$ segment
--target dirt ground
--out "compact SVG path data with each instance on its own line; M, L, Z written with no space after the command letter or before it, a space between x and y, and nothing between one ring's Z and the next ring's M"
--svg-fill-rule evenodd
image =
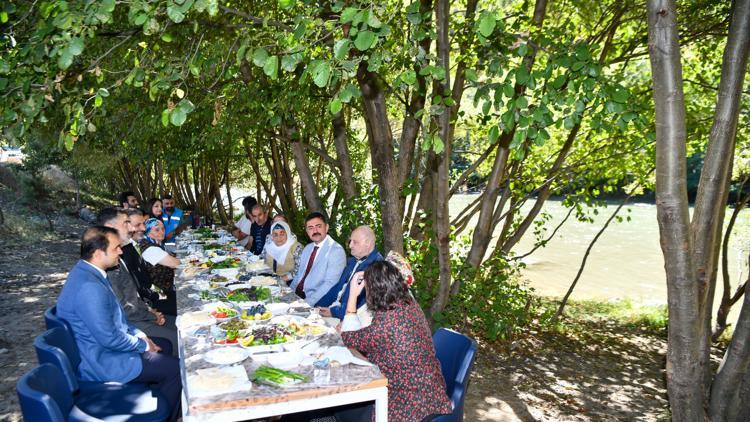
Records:
M584 337L577 337L572 334L547 334L528 338L517 345L513 354L498 353L486 345L481 345L465 404L465 420L469 421L656 420L667 418L667 404L663 378L665 343L664 338L603 322L593 325ZM33 345L33 338L44 330L43 311L54 303L69 269L77 261L78 247L77 237L84 223L69 219L56 226L56 232L47 235L45 240L30 244L20 244L6 233L0 233L0 364L2 371L0 386L0 420L21 420L14 384L21 375L37 363Z

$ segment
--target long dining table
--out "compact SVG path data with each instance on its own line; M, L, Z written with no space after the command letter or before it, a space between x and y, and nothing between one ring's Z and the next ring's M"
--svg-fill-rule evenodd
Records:
M387 421L387 381L378 368L356 352L345 348L340 335L328 320L325 333L314 338L294 339L284 344L265 347L244 347L238 344L220 344L215 338L218 323L202 314L220 306L233 307L240 314L243 305L226 301L226 290L219 287L212 280L227 282L242 280L251 284L255 277L261 275L266 283L274 276L246 251L236 247L231 236L221 232L208 233L204 230L200 232L188 231L179 237L176 244L176 252L183 262L176 271L178 343L183 390L182 411L184 421L235 421L261 418L358 403L375 402L375 421ZM305 304L282 282L275 277L276 285L267 286L272 293L264 305L273 310L274 316L268 321L252 322L252 328L273 325L275 320L287 318L304 318L302 323L321 324L327 323L311 308L305 309ZM283 368L305 377L304 381L282 386L254 381L255 371L262 366L272 366L273 358L282 356L285 352L296 357L301 353L304 358L301 362L292 361ZM217 277L217 271L206 267L222 259L234 259L240 270L228 277ZM285 308L296 310L296 316L285 316ZM217 249L203 250L208 244Z

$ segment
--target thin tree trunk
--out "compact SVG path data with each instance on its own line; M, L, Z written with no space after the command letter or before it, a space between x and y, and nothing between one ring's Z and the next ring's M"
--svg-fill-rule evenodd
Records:
M731 288L728 259L729 242L738 216L750 199L749 193L735 203L735 208L731 216L725 231L722 247L722 273L723 289L721 302L717 314L717 319L716 326L711 337L713 342L717 341L726 328L728 327L727 318L732 306L736 303L737 299L730 297L731 292ZM742 192L745 183L742 183L737 191ZM744 289L739 291L740 294Z
M367 70L367 63L363 62L358 66L357 78L362 94L362 99L370 149L373 165L378 172L377 177L379 190L381 214L383 225L384 252L393 250L403 255L403 234L402 230L403 212L403 206L401 202L401 188L398 183L398 169L394 159L393 142L385 97L377 75Z
M340 183L346 198L350 200L357 196L357 192L353 169L347 141L347 129L346 122L344 118L343 111L335 114L332 121L333 131L333 138L336 151L337 163L341 173Z
M443 141L443 151L437 155L439 161L436 176L434 180L434 223L436 243L438 252L439 282L438 293L429 312L433 314L442 312L448 303L451 285L450 238L450 219L448 206L450 182L451 140L451 109L447 108L437 118L440 137ZM437 0L436 11L437 35L437 49L439 65L445 69L446 76L440 84L438 92L443 96L448 96L450 87L450 62L449 23L450 9L448 0Z
M700 289L696 281L694 265L692 260L693 242L690 229L686 180L686 139L685 112L675 4L674 0L648 0L649 53L651 62L656 123L656 198L661 247L664 255L668 295L669 319L667 361L667 384L673 421L703 421L706 417L704 406L703 370L699 365L701 355L699 347L704 328L700 316Z
M704 295L704 345L702 358L705 365L705 381L710 383L710 342L711 314L716 273L716 265L719 241L728 196L742 91L750 48L750 0L735 0L727 42L722 61L722 71L715 114L697 195L693 221L696 244L695 258L698 266L698 275L702 285L709 284ZM713 420L724 420L736 414L739 404L735 393L747 367L750 353L746 343L750 329L750 315L741 316L723 364L716 376L711 392L710 415ZM743 312L750 312L743 304Z
M468 258L468 265L477 269L483 260L492 236L491 226L493 219L496 201L500 191L500 184L503 179L510 153L509 146L515 132L515 127L501 135L496 155L487 185L477 225L473 233L472 244ZM546 12L547 0L536 0L532 24L537 28L542 28ZM537 52L534 47L523 60L524 67L530 73L533 67ZM525 93L526 86L517 84L514 87L514 100Z
M294 157L295 163L299 176L300 182L303 188L304 196L309 207L310 211L316 211L321 212L327 215L327 211L324 208L318 193L315 181L309 167L308 160L300 141L291 141L291 147Z
M594 246L601 236L606 230L621 210L628 202L635 191L634 189L620 204L615 210L589 244L586 250L576 275L560 303L556 312L552 319L554 321L558 320L562 315L565 307L569 298L573 292L582 274L587 262L589 256Z

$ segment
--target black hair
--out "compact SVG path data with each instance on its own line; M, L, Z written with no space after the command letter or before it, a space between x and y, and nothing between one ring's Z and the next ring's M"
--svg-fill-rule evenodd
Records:
M322 220L325 224L329 224L327 218L323 213L319 212L315 211L317 212L312 212L308 214L305 218L305 224L311 220L314 219L318 218Z
M255 197L251 196L246 196L243 200L242 202L243 208L247 210L251 210L257 203L257 201Z
M391 309L398 303L411 303L413 300L411 295L400 271L391 263L384 261L377 261L368 266L364 273L364 277L367 284L367 292L366 301L369 308L374 311L383 311Z
M131 191L124 191L119 194L118 199L119 203L117 204L120 206L125 203L128 203L128 198L131 196L137 196Z
M173 200L174 199L172 195L167 193L162 195L161 198L162 202L165 199Z
M123 214L127 215L125 209L117 207L108 207L101 210L97 215L96 224L101 226L112 223L119 215Z
M163 204L161 199L154 197L152 198L151 198L147 201L146 206L143 211L147 216L157 218L161 218L161 216L157 217L152 214L152 210L153 206L157 201Z
M93 257L94 253L98 250L106 251L109 246L109 240L107 236L111 234L119 238L118 232L115 229L105 226L98 225L87 228L83 233L81 237L80 257L85 260L89 260Z

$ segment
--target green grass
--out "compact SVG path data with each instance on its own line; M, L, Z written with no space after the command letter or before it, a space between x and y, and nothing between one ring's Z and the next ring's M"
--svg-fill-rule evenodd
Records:
M668 319L666 305L642 305L634 303L628 299L623 300L605 301L586 300L578 301L569 301L565 309L563 318L555 324L560 328L573 328L577 325L585 325L591 323L609 322L630 329L638 329L656 333L664 333L667 327ZM543 297L543 306L553 312L559 304L558 300Z

